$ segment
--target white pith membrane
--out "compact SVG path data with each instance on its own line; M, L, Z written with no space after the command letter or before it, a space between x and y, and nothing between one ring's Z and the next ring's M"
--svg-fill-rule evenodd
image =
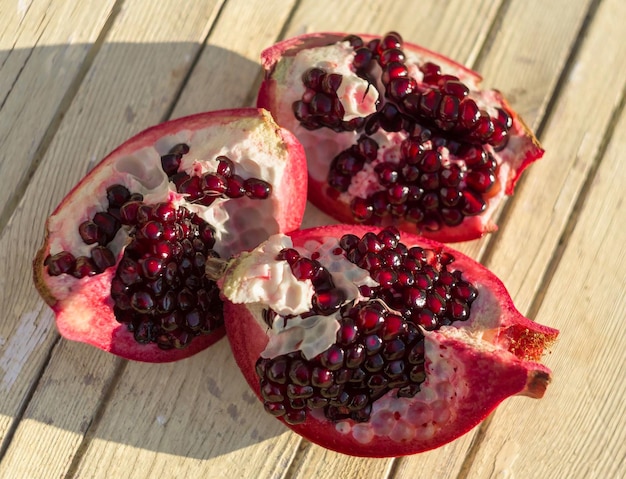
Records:
M303 127L292 112L292 104L301 99L306 88L302 81L303 73L314 67L325 69L329 73L343 74L343 81L337 94L346 111L344 121L358 116L365 117L376 110L371 106L372 90L381 92L380 99L384 101L384 87L380 79L381 68L375 64L373 77L377 79L377 88L370 88L365 102L369 108L356 108L363 96L358 96L363 90L362 82L367 83L354 72L351 66L354 56L354 50L347 41L340 41L332 45L319 47L307 47L293 54L285 55L273 66L271 77L274 82L273 113L278 122L293 132L305 148L310 178L315 181L326 183L332 159L340 153L356 143L361 131L336 132L324 127L314 130ZM497 152L488 143L483 146L499 163L496 173L500 187L491 189L488 197L484 197L487 207L480 216L484 224L489 224L493 211L489 206L498 203L504 195L512 193L512 179L526 158L521 153L528 149L532 143L520 121L514 118L506 148ZM388 162L397 164L400 160L400 144L409 136L407 132L387 132L380 128L372 137L379 145L377 158L370 162L366 162L362 170L353 176L349 189L339 195L339 201L348 205L354 197L365 198L378 191L387 190L380 183L374 168L380 163ZM439 65L443 74L456 75L470 90L469 95L481 109L485 110L493 117L497 117L496 107L502 107L502 98L498 91L491 90L479 91L480 77L439 56L432 58L425 52L415 51L407 45L403 47L410 76L420 83L424 77L418 65L431 61ZM439 148L443 156L442 166L455 162L464 173L468 169L464 161L450 154L446 148ZM356 93L357 97L348 101L345 97L346 91ZM464 188L465 180L461 180L460 188ZM425 149L433 147L425 143ZM349 86L342 90L343 83Z
M66 200L62 207L48 219L49 255L67 251L76 256L88 256L97 243L88 246L80 237L78 227L82 222L92 219L95 213L107 210L106 188L116 184L124 185L131 193L142 193L144 203L171 202L178 207L184 207L201 217L215 229L215 249L221 257L226 258L242 250L252 248L280 229L274 215L279 202L274 193L264 200L251 199L247 197L218 199L209 206L189 203L176 189L161 167L161 156L166 155L175 145L183 143L189 146L189 152L183 156L179 170L191 175L217 171L216 156L225 155L235 163L235 173L245 179L251 177L263 179L273 185L281 183L287 163L288 151L273 121L260 120L258 116L238 118L229 122L218 122L200 129L181 129L158 139L153 144L131 151L122 150L120 154L94 169L89 182L81 184ZM100 275L88 276L78 279L68 273L55 276L45 274L45 281L59 302L68 299L79 290L81 284L92 281ZM122 226L107 247L112 250L117 263L130 239L129 228Z
M334 422L336 432L352 436L358 443L367 444L377 437L387 437L395 442L401 443L413 440L428 440L456 421L456 412L471 393L468 387L466 365L453 348L442 348L441 337L455 339L477 350L502 352L502 347L491 343L494 339L493 331L499 327L500 307L492 292L480 283L474 282L479 294L472 304L470 318L433 331L420 330L424 336L426 380L420 385L420 391L412 398L397 397L397 389L393 389L372 403L370 420L361 424L350 419ZM268 307L277 311L284 306L284 298L279 297L281 293L299 287L298 300L289 305L289 311L305 312L310 309L313 290L310 280L300 281L291 272L287 262L275 259L280 249L293 247L289 236L275 235L256 250L242 255L233 265L221 288L225 296L235 304L244 304L268 336L269 342L260 357L269 359L298 350L309 360L335 343L340 326L338 313L329 316L297 317L285 321L277 315L271 329L263 320L262 310ZM343 254L337 255L332 252L339 247L339 238L327 237L323 241L309 240L301 247L296 247L301 256L310 258L313 252L319 253L318 261L331 272L335 285L347 292L347 301L367 299L360 296L356 285L366 284L372 287L377 285L368 272L349 261ZM309 409L309 415L322 422L327 422L323 409ZM448 271L455 271L453 262Z

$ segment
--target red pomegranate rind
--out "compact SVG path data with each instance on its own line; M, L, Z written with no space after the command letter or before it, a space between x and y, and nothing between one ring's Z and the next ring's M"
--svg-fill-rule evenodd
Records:
M321 128L315 136L296 119L291 109L291 102L295 99L285 94L281 83L285 81L283 68L279 73L277 66L283 59L293 57L302 50L332 44L346 38L347 34L334 32L308 34L285 40L265 50L262 54L262 63L267 72L258 94L257 105L271 111L279 124L291 130L305 146L309 168L309 199L316 206L340 222L349 223L358 223L351 209L350 200L355 197L354 189L341 193L328 184L328 176L333 158L350 143L344 138L351 138L347 132L336 133L328 128ZM479 92L481 76L464 66L437 53L416 45L404 42L402 49L428 61L438 64L443 72L454 74L491 104L496 105L507 113L513 122L510 128L510 144L495 156L499 165L496 170L497 182L482 198L487 207L479 214L474 213L466 215L461 223L449 225L443 222L433 231L429 225L389 215L365 220L381 226L393 224L403 230L444 242L456 242L480 238L483 234L495 231L497 227L492 218L498 205L505 195L512 195L515 184L526 167L543 155L543 150L534 136L497 90ZM369 194L385 189L375 180L365 191ZM377 37L365 34L358 36L367 42ZM341 146L337 146L337 138L342 136ZM355 132L352 143L356 143L357 136ZM363 197L364 191L357 195Z
M424 390L412 398L395 398L393 390L377 401L388 401L388 409L377 416L379 434L374 434L368 422L359 424L349 419L335 423L319 415L309 414L303 424L287 426L309 440L327 448L350 455L372 457L387 457L413 454L439 447L466 433L478 424L503 400L516 394L537 398L542 397L550 380L550 370L538 362L545 349L556 340L558 330L537 324L521 315L514 306L502 282L482 266L463 254L432 241L405 233L401 241L409 247L417 245L427 248L442 248L454 254L456 268L462 270L464 278L479 288L479 300L473 303L469 320L460 326L450 326L425 333L427 374ZM267 330L245 305L225 302L225 323L230 344L237 362L247 382L262 401L259 379L255 371L255 364L268 343ZM347 233L353 233L360 237L367 231L378 233L379 229L355 225L333 225L290 233L295 248L309 240L330 237L338 238ZM381 425L381 417L387 422Z
M78 225L101 207L97 195L98 188L103 189L116 182L111 176L123 177L113 167L119 168L119 158L140 156L146 151L157 151L164 155L170 146L183 139L193 140L200 137L206 143L196 145L201 154L219 152L221 147L219 135L262 138L264 146L257 145L250 151L267 151L266 156L276 163L275 183L271 197L264 201L270 202L271 218L256 217L261 224L254 224L255 218L241 217L237 220L240 228L253 228L253 234L225 233L230 239L223 252L226 257L255 246L269 234L294 230L300 226L306 203L305 193L307 185L306 169L303 148L291 133L279 127L265 110L249 108L208 112L165 122L141 132L118 147L105 158L65 197L46 222L44 243L33 261L34 280L39 293L54 311L59 332L65 338L86 343L128 359L150 362L164 362L180 360L205 349L225 335L223 326L210 333L197 335L184 349L162 349L154 343L139 344L124 324L117 321L113 312L114 301L111 297L111 283L117 266L123 254L123 247L117 254L115 267L110 267L99 274L78 279L68 274L53 276L47 273L46 258L60 250L71 251L76 242ZM254 212L254 204L248 202L246 207ZM207 140L203 135L208 131L212 132ZM179 195L169 192L170 199ZM144 181L151 182L148 173Z

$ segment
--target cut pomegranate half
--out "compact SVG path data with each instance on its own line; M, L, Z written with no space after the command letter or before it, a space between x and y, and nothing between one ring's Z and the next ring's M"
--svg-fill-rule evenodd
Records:
M169 121L144 131L125 142L106 157L67 195L46 222L45 241L34 261L34 281L41 295L54 311L59 332L66 338L87 343L125 358L153 362L173 361L189 356L207 347L224 335L222 304L215 282L205 277L205 261L213 257L228 258L234 254L254 247L273 234L298 229L304 212L307 178L303 149L291 133L277 126L268 112L258 109L237 109L205 113Z
M497 90L480 90L481 76L467 68L439 54L403 41L399 34L391 32L381 37L335 33L307 34L278 43L261 53L266 75L258 96L258 106L269 109L278 123L293 132L306 149L309 173L309 200L323 211L341 222L396 226L403 230L445 242L470 240L497 229L491 217L504 195L511 195L521 173L529 164L542 156L543 151L533 135Z
M293 232L288 235L275 235L256 249L233 260L219 284L225 298L225 325L234 356L246 379L268 411L301 435L324 447L352 455L374 457L400 456L424 451L443 445L467 432L485 418L504 399L515 394L541 398L551 378L550 370L538 362L544 351L556 338L559 331L533 322L517 312L505 287L492 273L472 259L444 245L391 227L383 229L357 225L333 225Z

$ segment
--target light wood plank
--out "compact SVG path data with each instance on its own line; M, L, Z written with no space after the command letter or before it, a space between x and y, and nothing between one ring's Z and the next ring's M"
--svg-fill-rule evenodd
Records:
M67 101L72 95L73 82L81 75L81 69L114 6L114 0L93 3L92 8L82 8L74 2L36 1L29 5L24 2L16 2L8 12L3 10L0 26L3 32L0 48L0 115L11 120L0 122L0 146L3 152L0 162L0 176L2 180L0 191L0 217L6 214L15 206L11 200L27 180L31 167L37 160L37 152L48 130L67 106ZM3 5L8 8L8 1Z
M172 117L178 117L201 111L250 106L255 106L257 85L261 74L260 59L261 51L274 42L293 7L295 0L277 0L270 4L244 1L227 2L220 18L211 32L206 45L189 81L177 103Z
M223 341L207 351L189 360L170 365L128 364L122 381L112 396L101 422L93 431L94 439L88 444L76 475L94 477L116 477L124 473L127 464L133 464L134 477L257 477L277 477L287 469L300 437L292 435L277 421L265 414L257 400L253 398L234 361L227 342ZM235 99L251 98L251 91L260 71L258 56L264 45L252 44L233 25L243 23L249 26L248 38L267 38L270 43L278 34L282 26L274 10L268 10L266 2L236 2L225 5L209 37L208 43L191 76L173 114L179 116L200 110L243 106L235 103L225 103L227 95ZM166 383L176 395L161 398L154 393ZM290 13L287 7L284 12L285 18ZM218 396L210 391L219 391Z
M129 363L122 380L112 397L77 472L78 477L104 478L124 477L131 468L134 478L220 477L276 477L276 468L284 470L295 451L293 440L278 421L258 409L258 401L246 385L234 362L228 341L224 340L207 350L187 360L171 364L151 364Z
M64 4L47 1L34 1L17 5L4 2L0 22L2 32L0 48L0 132L0 143L3 153L0 159L0 218L7 207L7 202L16 192L16 187L24 180L39 144L61 103L112 9L113 1L100 2L91 9L77 9L69 3ZM0 326L0 444L3 439L20 404L30 385L30 380L38 371L54 339L51 313L36 300L30 284L30 265L34 244L27 248L23 242L39 241L39 235L33 235L32 226L38 216L33 216L11 226L14 234L11 245L7 240L7 229L2 232L4 245L0 253L2 268L0 303L5 316ZM42 351L35 358L33 351ZM39 222L43 225L42 214Z
M173 0L169 2L132 2L122 11L80 89L30 184L18 209L5 229L0 240L1 261L0 280L4 320L0 323L2 380L2 393L0 397L1 431L4 436L48 356L51 346L57 337L50 312L33 289L30 271L32 258L41 241L45 217L84 173L93 160L102 157L116 145L135 132L161 120L173 101L219 7L214 0L183 5ZM80 409L87 418L94 413L93 405L78 393L71 401L62 403L49 401L50 415L75 415L74 409ZM66 452L54 448L46 451L49 461L65 461ZM85 352L92 357L83 361L90 363L101 353L88 347ZM72 378L73 370L52 369L58 374ZM104 369L93 371L94 375L105 378L112 371ZM17 442L10 447L21 448L22 444ZM23 439L32 441L32 435ZM16 438L24 437L18 432Z
M624 292L624 280L626 276L626 231L623 226L626 218L623 207L626 202L626 170L623 165L623 154L626 149L626 112L623 112L595 177L578 220L537 314L537 321L548 323L561 329L561 335L546 363L553 368L555 380L544 399L536 402L512 401L496 414L469 474L471 478L502 477L548 477L556 479L578 477L603 479L626 477L626 384L622 367L626 362L626 296ZM619 2L601 6L616 25L620 23L616 14L623 5Z
M532 0L528 2L508 2L504 18L500 21L495 34L476 67L483 77L485 86L501 90L512 106L534 132L543 120L546 106L553 96L562 68L567 60L593 1L589 0L574 2L563 0L544 2L540 0ZM480 259L493 240L506 230L505 225L509 218L502 218L501 214L507 203L515 203L521 194L518 187L514 196L506 199L493 218L500 227L500 232L486 236L481 240L458 245L460 250L473 257ZM524 172L520 180L523 184L528 175L541 164L548 162L550 158L544 158ZM511 263L507 263L502 272L512 269ZM517 223L517 219L510 214L510 223ZM525 233L517 239L527 237ZM556 153L548 150L549 154Z
M30 403L10 445L0 465L0 477L30 478L57 477L64 477L72 463L73 457L90 425L93 413L97 408L119 362L110 355L100 354L92 354L85 345L63 341L54 350L50 363L39 384L37 392Z
M603 146L603 136L626 85L626 44L618 40L622 26L619 20L621 14L626 15L626 7L622 2L610 1L602 4L561 91L559 100L551 112L543 137L546 154L544 159L529 169L516 193L505 221L506 225L498 235L496 248L488 264L503 280L515 298L519 308L526 310L541 286L541 278L558 242L578 195L596 155ZM598 89L598 78L602 78L611 89ZM602 51L602 61L598 61L598 51Z

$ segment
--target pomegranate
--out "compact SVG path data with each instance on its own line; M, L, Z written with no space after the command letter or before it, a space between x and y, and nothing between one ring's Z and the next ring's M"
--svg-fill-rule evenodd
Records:
M380 457L407 455L438 447L469 431L488 415L501 401L513 394L541 398L551 378L550 370L538 362L546 347L555 340L559 331L536 324L518 313L502 283L493 274L472 259L440 243L388 227L339 224L274 235L257 248L234 259L218 283L223 295L231 301L225 303L225 325L234 356L246 379L267 410L299 434L320 445L350 455Z
M272 234L299 228L304 211L306 192L306 165L302 147L289 132L277 126L267 111L258 109L239 109L205 113L169 121L144 131L125 142L106 157L65 197L47 221L45 240L34 261L34 279L39 292L54 311L59 332L66 338L87 343L125 358L153 362L173 361L189 356L207 347L224 335L222 303L216 283L205 276L205 261L213 257L227 258L243 250L253 248Z
M493 219L494 210L505 195L511 195L521 173L529 164L542 156L543 151L533 135L498 91L480 89L481 76L444 56L404 41L398 33L392 31L381 37L335 33L306 34L278 43L261 53L266 74L258 95L258 105L271 111L278 123L293 132L306 149L309 174L309 200L322 210L341 222L397 226L402 230L445 242L471 240L496 229Z

